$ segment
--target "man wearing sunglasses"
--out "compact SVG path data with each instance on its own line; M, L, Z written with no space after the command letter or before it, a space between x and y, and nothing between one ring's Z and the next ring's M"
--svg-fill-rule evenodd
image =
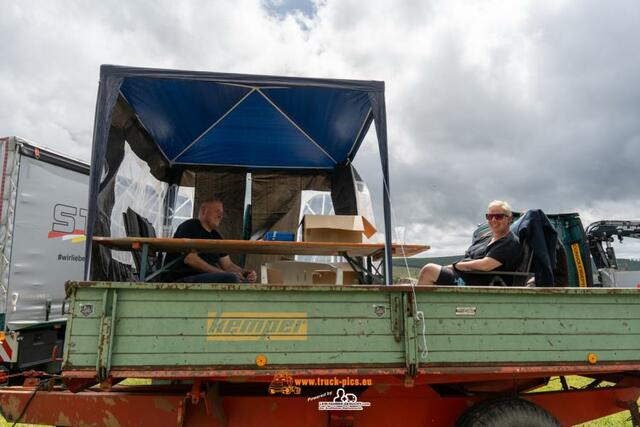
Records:
M491 233L491 240L483 239L475 243L467 250L463 259L448 266L442 266L430 263L423 267L419 276L418 285L488 285L491 279L491 275L473 275L473 272L500 271L514 271L521 259L522 249L517 237L511 232L510 227L512 220L512 213L511 208L507 202L495 200L488 204L486 217Z

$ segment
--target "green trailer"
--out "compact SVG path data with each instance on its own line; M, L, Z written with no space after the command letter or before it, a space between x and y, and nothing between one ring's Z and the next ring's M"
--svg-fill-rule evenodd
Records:
M168 377L175 368L192 370L247 369L259 376L264 369L275 370L300 366L304 369L354 368L364 369L395 369L410 376L423 369L483 366L571 364L584 371L603 371L634 362L640 353L640 293L634 290L557 288L549 289L464 287L460 288L391 286L281 286L275 285L70 282L68 288L71 309L64 362L64 371L103 380L122 370L165 371ZM261 367L255 365L259 356L265 360Z
M31 373L23 385L0 389L0 409L7 420L54 425L365 426L545 426L572 425L627 409L634 425L640 425L640 290L581 287L552 288L430 287L390 284L393 275L384 84L380 82L240 75L102 66L96 114L87 236L87 281L66 283L69 314L61 375ZM176 205L190 188L196 205L214 192L223 199L228 215L221 234L237 241L265 229L296 233L301 190L330 191L336 214L360 215L362 184L351 162L372 123L379 143L384 193L384 245L375 262L343 254L367 285L169 283L160 279L161 259L143 240L130 244L136 259L97 242L123 237L122 212L136 209L165 238L175 226ZM568 387L566 376L577 375L591 379L582 390ZM251 267L274 259L248 255L244 261ZM563 388L551 392L546 389L551 377L559 377ZM251 211L244 209L246 199L251 201Z
M545 289L464 287L454 288L395 286L310 286L149 283L71 282L67 284L71 311L67 331L64 370L65 383L78 399L93 398L91 414L105 416L94 408L112 409L113 418L130 423L133 410L142 416L139 423L162 416L167 425L209 423L213 425L301 425L372 425L452 425L478 401L513 409L521 417L534 416L543 409L563 425L571 425L621 410L634 409L640 390L640 295L636 290L560 288ZM593 379L592 385L606 380L609 386L551 392L535 392L556 376L581 375ZM68 419L74 424L94 419L73 405L46 409L44 401L37 415L24 421ZM320 411L321 402L332 402L339 388L349 390L368 406L358 411ZM292 393L268 393L269 388L276 377L293 377ZM116 386L127 378L154 378L155 384L146 388ZM132 408L128 396L148 399ZM181 389L187 401L170 400ZM523 401L536 404L519 408ZM4 412L11 420L17 413Z

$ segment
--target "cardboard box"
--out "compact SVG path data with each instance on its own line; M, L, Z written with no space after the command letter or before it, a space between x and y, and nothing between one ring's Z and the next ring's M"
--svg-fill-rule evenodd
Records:
M276 261L263 264L261 268L261 283L265 284L267 283L290 284L298 285L299 284L313 284L313 272L317 270L332 269L331 265L323 263L300 262L294 261Z
M312 242L331 242L354 243L361 243L365 237L370 238L375 234L376 230L364 216L336 215L305 215L303 219L303 241Z
M267 268L269 269L266 269L267 274L267 278L265 282L263 283L276 283L280 284L284 283L283 275L281 270L271 268Z
M313 272L313 284L336 284L337 272L332 270L318 270ZM342 284L360 284L359 280L358 275L355 271L351 270L342 271L343 277Z

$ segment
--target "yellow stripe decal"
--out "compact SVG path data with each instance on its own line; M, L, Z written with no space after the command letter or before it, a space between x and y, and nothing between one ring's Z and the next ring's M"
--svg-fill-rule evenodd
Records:
M585 269L580 252L580 248L578 243L571 244L571 248L575 263L578 275L579 287L584 288L582 287L587 287L587 281Z

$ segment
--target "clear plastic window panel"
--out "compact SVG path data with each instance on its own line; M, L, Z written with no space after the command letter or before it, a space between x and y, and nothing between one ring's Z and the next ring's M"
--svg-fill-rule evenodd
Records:
M162 237L165 231L163 227L163 213L165 196L169 185L156 179L151 174L148 165L136 156L126 143L125 146L125 153L123 161L118 170L115 186L115 201L111 215L111 237L122 237L126 236L122 213L130 208L151 222L155 229L158 236ZM133 265L132 255L128 252L120 251L112 251L113 258L121 262Z
M176 195L174 205L172 211L170 212L171 224L170 229L164 231L163 237L172 237L177 227L184 222L184 221L193 217L195 190L193 187L179 187Z

